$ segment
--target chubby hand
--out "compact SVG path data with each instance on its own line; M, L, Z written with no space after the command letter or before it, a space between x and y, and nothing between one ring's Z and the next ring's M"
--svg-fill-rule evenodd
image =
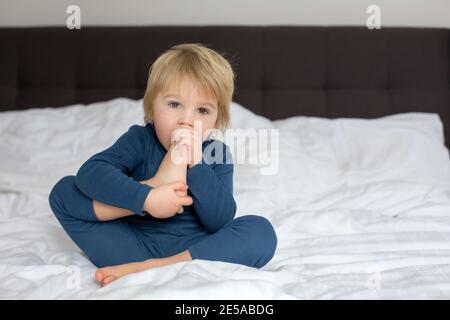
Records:
M180 181L176 181L171 183L161 185L151 190L144 203L144 210L156 218L163 219L175 216L179 212L180 206L190 206L193 202L192 197L188 196L187 193L188 186L184 183ZM178 192L180 192L185 195L179 195Z

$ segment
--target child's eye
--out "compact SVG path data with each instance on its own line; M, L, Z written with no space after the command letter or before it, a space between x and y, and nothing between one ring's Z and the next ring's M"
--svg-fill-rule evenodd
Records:
M170 102L172 103L169 103L169 106L173 107L171 106L174 105L174 104L178 106L180 104L176 102ZM176 107L175 106L175 108L176 108Z
M205 115L210 113L209 112L208 110L204 108L200 108L199 110L203 110L205 112L200 112L200 113Z

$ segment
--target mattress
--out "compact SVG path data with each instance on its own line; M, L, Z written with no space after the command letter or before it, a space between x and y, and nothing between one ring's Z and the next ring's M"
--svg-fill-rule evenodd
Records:
M86 105L72 105L59 108L38 108L0 113L0 257L0 299L336 299L448 299L450 295L450 162L448 149L444 145L443 124L438 114L413 112L396 114L374 119L344 118L325 118L298 116L277 120L269 120L234 102L230 105L232 129L241 129L249 137L246 142L234 141L232 135L221 137L231 146L235 162L234 193L237 205L236 217L251 214L263 215L272 222L278 237L278 247L272 260L261 269L217 261L194 260L151 269L125 276L102 288L94 279L96 267L65 233L49 207L48 196L52 187L62 176L73 174L92 155L108 147L133 124L143 124L142 100L118 98ZM239 161L239 151L246 154L245 161Z

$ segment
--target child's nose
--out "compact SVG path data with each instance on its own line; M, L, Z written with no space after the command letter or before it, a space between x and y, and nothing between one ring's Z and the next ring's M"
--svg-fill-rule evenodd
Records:
M188 111L187 111L185 112L184 112L179 122L180 126L184 126L188 128L192 128L194 124L194 116L192 112Z

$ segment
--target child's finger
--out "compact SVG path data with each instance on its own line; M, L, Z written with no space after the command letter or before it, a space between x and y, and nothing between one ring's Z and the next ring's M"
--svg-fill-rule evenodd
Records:
M192 197L188 196L180 198L180 203L184 206L188 206L193 204L193 200Z

